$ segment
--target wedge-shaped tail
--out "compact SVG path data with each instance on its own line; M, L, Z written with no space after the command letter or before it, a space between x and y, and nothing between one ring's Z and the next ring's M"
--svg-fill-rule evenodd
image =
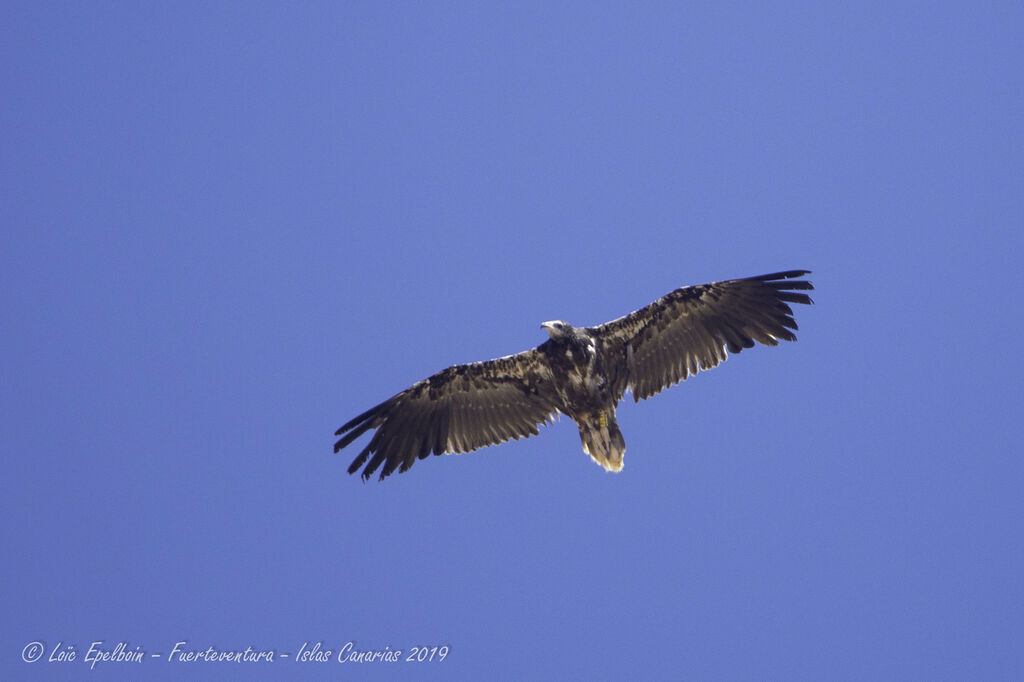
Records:
M624 438L617 424L614 410L608 411L579 414L574 418L579 428L583 451L587 454L598 464L607 470L617 472L623 468L623 458L626 448Z

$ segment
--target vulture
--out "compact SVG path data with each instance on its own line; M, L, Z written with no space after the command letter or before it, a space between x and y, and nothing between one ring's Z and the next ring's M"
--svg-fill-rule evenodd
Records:
M347 469L351 475L361 469L365 481L380 468L380 481L395 471L406 472L416 461L432 454L467 453L483 447L539 434L539 428L564 413L578 425L583 451L607 471L621 471L626 444L616 421L616 408L628 388L637 403L703 370L714 368L727 359L727 352L737 353L758 343L774 347L780 340L795 341L798 327L789 304L811 304L808 270L793 270L679 288L635 312L597 326L578 328L559 320L542 323L550 338L533 349L495 359L451 366L417 383L349 421L337 430L336 454L370 429L375 433Z

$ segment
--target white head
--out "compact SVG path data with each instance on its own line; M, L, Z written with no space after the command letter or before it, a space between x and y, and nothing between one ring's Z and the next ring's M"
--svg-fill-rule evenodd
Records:
M559 320L553 320L542 323L541 327L547 330L551 338L561 338L569 335L575 330L569 323Z

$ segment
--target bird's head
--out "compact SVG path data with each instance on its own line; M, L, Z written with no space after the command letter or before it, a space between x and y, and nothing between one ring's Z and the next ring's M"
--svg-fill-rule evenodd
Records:
M553 339L562 338L571 335L575 329L569 323L558 320L543 322L541 327L546 330Z

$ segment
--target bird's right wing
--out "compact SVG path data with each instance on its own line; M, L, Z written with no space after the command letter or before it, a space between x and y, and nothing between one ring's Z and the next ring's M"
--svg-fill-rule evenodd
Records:
M715 367L727 358L726 350L735 354L756 344L777 345L779 339L793 341L797 329L790 303L809 304L813 301L804 291L813 289L812 283L798 278L811 273L803 269L679 288L647 306L619 319L591 328L601 342L611 385L616 396L620 398L629 387L635 400L645 399L699 371Z
M342 436L333 449L338 452L367 430L376 429L375 434L349 467L349 473L354 473L366 464L361 476L366 480L383 464L380 476L381 481L397 468L401 472L408 470L416 460L432 454L469 452L488 445L539 434L538 427L551 421L558 412L558 398L553 386L550 368L542 352L532 349L517 354L487 361L453 366L439 372L356 417L340 428L335 435Z

